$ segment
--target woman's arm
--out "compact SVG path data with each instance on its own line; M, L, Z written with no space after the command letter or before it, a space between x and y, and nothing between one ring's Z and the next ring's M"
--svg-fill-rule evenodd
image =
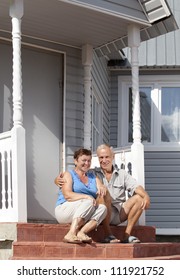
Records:
M94 205L96 204L96 202L94 198L92 196L81 193L75 193L72 189L72 182L73 184L71 174L69 172L65 172L63 177L65 181L65 182L61 188L63 194L66 200L70 202L75 201L82 199L91 199Z

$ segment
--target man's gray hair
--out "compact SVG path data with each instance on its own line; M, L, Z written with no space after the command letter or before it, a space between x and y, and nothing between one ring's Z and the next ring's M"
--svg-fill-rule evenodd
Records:
M114 153L113 148L113 147L108 144L102 144L98 146L96 151L98 154L98 151L102 149L109 148L111 150L112 154Z

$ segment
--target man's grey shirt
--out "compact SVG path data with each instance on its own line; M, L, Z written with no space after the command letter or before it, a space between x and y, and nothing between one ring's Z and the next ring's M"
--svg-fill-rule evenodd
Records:
M126 201L126 191L128 192L131 197L134 193L134 192L138 185L136 180L128 173L123 169L119 169L117 166L113 166L113 173L109 182L107 180L101 168L95 167L94 170L95 174L108 189L110 193L112 200L112 205L118 209L119 212L121 208L122 207L122 203Z

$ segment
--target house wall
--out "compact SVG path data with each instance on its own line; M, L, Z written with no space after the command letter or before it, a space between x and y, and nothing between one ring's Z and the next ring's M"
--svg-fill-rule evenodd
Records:
M150 150L145 147L145 186L151 198L151 207L146 213L146 225L152 225L159 229L162 228L180 228L180 213L179 209L180 195L180 179L179 175L180 167L180 154L179 149L173 148L168 149L161 147L160 150L156 147L151 147ZM148 75L179 75L180 57L180 30L176 30L175 32L171 32L154 39L141 43L139 50L139 57L140 75ZM111 71L111 101L110 124L110 142L113 147L117 147L117 141L118 117L117 113L118 107L118 87L117 76L131 75L130 69L126 68L117 70ZM179 0L167 0L173 12L178 25L180 26L180 19ZM129 61L131 61L129 48L124 50Z
M59 168L59 157L62 156L60 149L60 145L62 141L62 91L59 85L62 78L62 54L45 51L43 49L29 48L23 46L21 51L22 55L22 66L23 118L23 124L26 134L27 192L28 219L39 219L43 220L54 219L54 207L56 199L56 187L53 188L53 182ZM2 111L0 113L1 132L9 131L13 127L12 84L12 45L0 44L0 53L2 58L0 66L0 89L1 107Z
M141 45L139 49L139 65L142 66L150 66L148 67L157 66L176 66L180 65L180 29L177 30L158 37L141 43ZM180 27L180 17L179 0L167 0L168 3L172 11L176 21L179 27ZM131 61L130 52L130 48L125 48L124 51L129 61Z
M65 72L66 78L66 85L65 93L66 91L65 102L65 125L66 123L65 132L65 138L64 136L65 146L66 164L65 168L66 170L73 167L73 154L76 149L83 146L83 141L84 133L83 135L84 127L83 121L84 117L84 97L83 78L84 74L83 69L81 57L81 50L76 50L78 51L73 50L72 52L68 52L66 56L66 74Z
M83 146L83 123L84 105L83 82L83 69L81 59L81 50L49 44L45 47L37 46L29 48L22 46L22 68L23 90L23 110L24 126L26 131L27 169L28 218L31 220L54 220L54 209L58 190L54 183L54 179L58 172L63 170L63 160L66 164L66 168L69 168L69 164L73 161L72 157L74 150L78 147ZM0 70L0 133L12 129L12 119L13 114L12 107L12 45L2 43L0 46L0 55L1 59ZM63 115L63 104L65 107L65 115ZM65 155L65 160L63 157L63 148ZM67 124L64 129L63 124Z
M102 121L102 142L105 143L109 143L109 129L110 119L109 115L110 95L110 73L107 67L107 60L104 58L99 58L94 51L94 55L92 69L92 87L95 87L99 95L99 99L100 99L103 105L103 112L102 116L103 120Z
M12 119L10 122L10 117L12 117L12 99L11 95L12 89L12 65L11 67L12 61L12 55L10 51L11 48L10 45L0 43L0 62L1 60L0 67L0 133L7 131L9 131L12 127Z
M145 176L146 188L151 198L151 205L150 209L146 213L147 226L148 225L156 226L158 228L180 228L180 178L179 176L180 172L180 151L145 151Z
M145 145L144 147L145 153L144 155L145 159L145 187L150 195L151 199L151 205L150 209L146 211L146 224L154 226L159 229L160 228L180 228L180 212L179 208L180 196L180 179L179 175L180 167L180 152L178 148L170 146L169 150L167 144L164 149L163 146L159 147L153 146L149 147ZM117 147L118 115L117 116L118 106L118 87L117 76L122 77L125 75L131 75L129 70L125 69L124 71L122 70L118 71L118 70L111 71L111 110L110 117L110 143L113 147ZM167 70L161 71L157 69L151 70L140 70L140 75L144 75L144 82L146 81L145 76L148 75L168 75L168 77L171 75L178 75L180 74L179 70Z
M66 156L66 169L71 169L74 167L73 160L73 154L76 149L83 146L84 142L84 121L84 84L84 75L82 63L81 58L81 52L77 52L76 54L72 54L67 56L66 85L66 132L65 136ZM110 83L109 72L107 68L107 63L106 59L98 57L94 51L92 69L92 89L95 88L98 93L99 97L103 104L103 116L102 125L103 123L102 136L103 142L108 143L109 141L109 95Z

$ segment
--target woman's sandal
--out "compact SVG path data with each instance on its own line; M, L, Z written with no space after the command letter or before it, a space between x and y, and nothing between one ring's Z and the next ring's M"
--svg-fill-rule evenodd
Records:
M67 234L66 236L65 234L65 238L64 236L63 242L67 243L80 244L82 243L81 239L79 239L76 235L72 234Z
M92 243L92 238L87 235L86 234L82 232L78 232L77 237L84 243Z

